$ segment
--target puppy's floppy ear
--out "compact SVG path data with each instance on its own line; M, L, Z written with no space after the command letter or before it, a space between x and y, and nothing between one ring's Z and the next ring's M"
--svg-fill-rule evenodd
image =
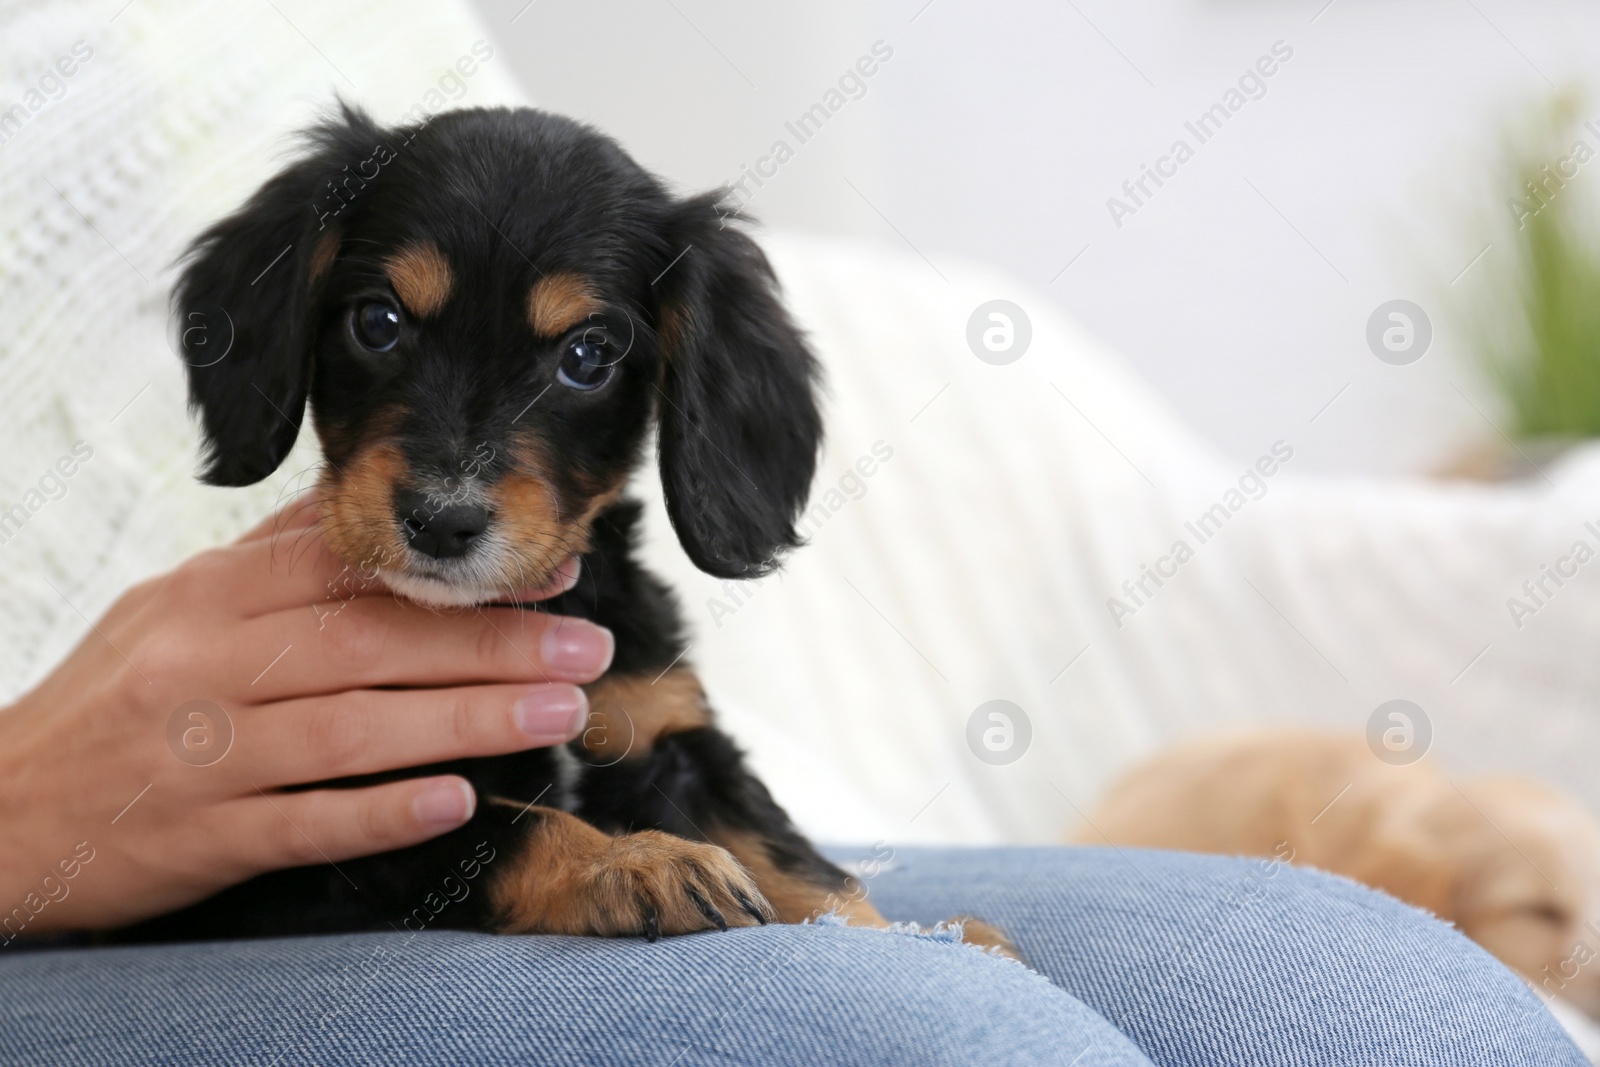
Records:
M664 362L659 401L659 459L669 517L686 552L699 569L722 578L753 578L775 569L780 553L800 543L792 524L807 498L822 434L815 392L818 368L804 340L778 300L774 275L763 253L749 237L730 226L714 195L685 200L676 210L668 256L680 256L658 280L659 331Z
M315 280L337 250L337 222L330 217L344 208L332 184L346 165L354 166L370 154L381 133L363 113L344 105L341 114L309 132L309 152L258 190L244 206L203 233L188 250L172 302L177 347L186 364L190 408L200 416L206 445L201 480L220 487L250 485L268 476L281 464L297 438L310 386L310 318ZM340 185L348 198L356 196L360 179Z

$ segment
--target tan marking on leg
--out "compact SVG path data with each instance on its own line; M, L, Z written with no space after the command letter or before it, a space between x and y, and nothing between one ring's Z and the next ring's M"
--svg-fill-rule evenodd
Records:
M883 927L889 924L867 900L865 887L857 878L849 877L842 888L820 885L793 873L782 871L772 862L765 840L756 834L737 831L713 832L711 836L730 851L753 875L756 883L776 911L781 923L800 923L835 910L855 926Z
M692 670L677 667L661 675L609 675L584 688L589 699L589 724L581 738L586 750L603 762L614 762L628 756L646 756L661 736L708 725L711 718L701 685Z
M845 886L832 888L816 884L796 874L779 870L771 860L765 841L757 834L741 832L712 833L713 838L733 853L750 872L783 923L801 923L835 910L852 925L874 928L886 927L891 924L868 902L866 886L855 876L847 876ZM963 923L963 942L995 950L1000 954L1020 961L1023 957L999 927L971 916L958 916L949 921Z
M992 950L996 954L1021 962L1023 958L1014 944L1000 927L969 915L959 915L949 921L963 924L963 942Z
M312 286L316 285L332 265L339 250L341 237L337 229L332 229L323 233L314 245L309 266L309 281Z
M533 807L528 811L533 820L526 843L489 885L490 899L497 916L497 929L506 933L548 933L601 936L671 935L771 921L771 912L752 879L726 850L651 830L613 837L556 808Z
M571 272L559 272L544 276L531 287L528 298L528 320L535 334L545 338L557 337L602 310L604 306L590 282L581 275Z
M396 292L409 312L419 318L426 318L439 310L450 296L453 284L453 276L448 261L432 242L422 241L410 244L385 260L385 269Z

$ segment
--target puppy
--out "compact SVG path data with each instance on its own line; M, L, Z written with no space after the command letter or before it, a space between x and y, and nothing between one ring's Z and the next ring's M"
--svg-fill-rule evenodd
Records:
M174 296L191 402L204 430L204 482L241 487L268 477L289 454L308 408L325 459L319 484L321 534L354 575L434 607L477 605L549 583L571 556L582 560L577 586L540 607L600 622L616 635L614 666L588 690L592 716L583 737L560 749L452 762L406 772L464 774L481 800L468 825L422 845L363 860L275 872L123 933L134 940L450 927L490 931L650 937L808 918L833 909L860 925L885 925L858 885L807 843L718 728L690 665L674 597L633 558L640 508L623 490L655 426L667 510L684 551L703 571L733 580L767 574L798 541L792 522L805 503L821 436L814 357L779 302L768 262L714 195L677 199L606 137L570 120L533 110L458 110L416 127L385 129L348 107L310 134L308 152L195 242ZM968 939L1003 946L992 927L969 923Z
M1375 886L1451 922L1514 970L1593 1015L1600 1015L1600 825L1583 807L1544 786L1510 778L1478 778L1454 784L1427 762L1395 767L1376 758L1361 738L1306 732L1268 731L1186 743L1155 757L1117 781L1072 838L1076 843L1123 845L1254 856L1280 855Z

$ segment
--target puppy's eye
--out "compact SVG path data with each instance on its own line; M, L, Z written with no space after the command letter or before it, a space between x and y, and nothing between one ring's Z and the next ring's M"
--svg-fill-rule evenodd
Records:
M563 350L557 367L557 378L564 386L582 391L593 390L604 384L612 375L617 357L613 354L605 336L596 330L588 330L583 334L568 341Z
M386 303L374 301L355 306L352 313L352 332L358 342L367 349L378 352L390 351L399 341L400 321L398 312Z

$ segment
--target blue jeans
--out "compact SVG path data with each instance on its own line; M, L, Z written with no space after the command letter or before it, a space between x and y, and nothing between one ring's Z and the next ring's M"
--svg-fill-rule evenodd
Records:
M1453 929L1383 895L1333 877L1260 862L1154 852L1017 848L973 850L904 849L867 883L884 914L928 923L968 911L1006 927L1033 970L948 940L831 925L777 926L643 942L555 937L501 937L463 934L363 935L143 948L0 950L0 1060L9 1064L522 1064L999 1065L1372 1065L1376 1067L1582 1067L1583 1058L1524 984Z

